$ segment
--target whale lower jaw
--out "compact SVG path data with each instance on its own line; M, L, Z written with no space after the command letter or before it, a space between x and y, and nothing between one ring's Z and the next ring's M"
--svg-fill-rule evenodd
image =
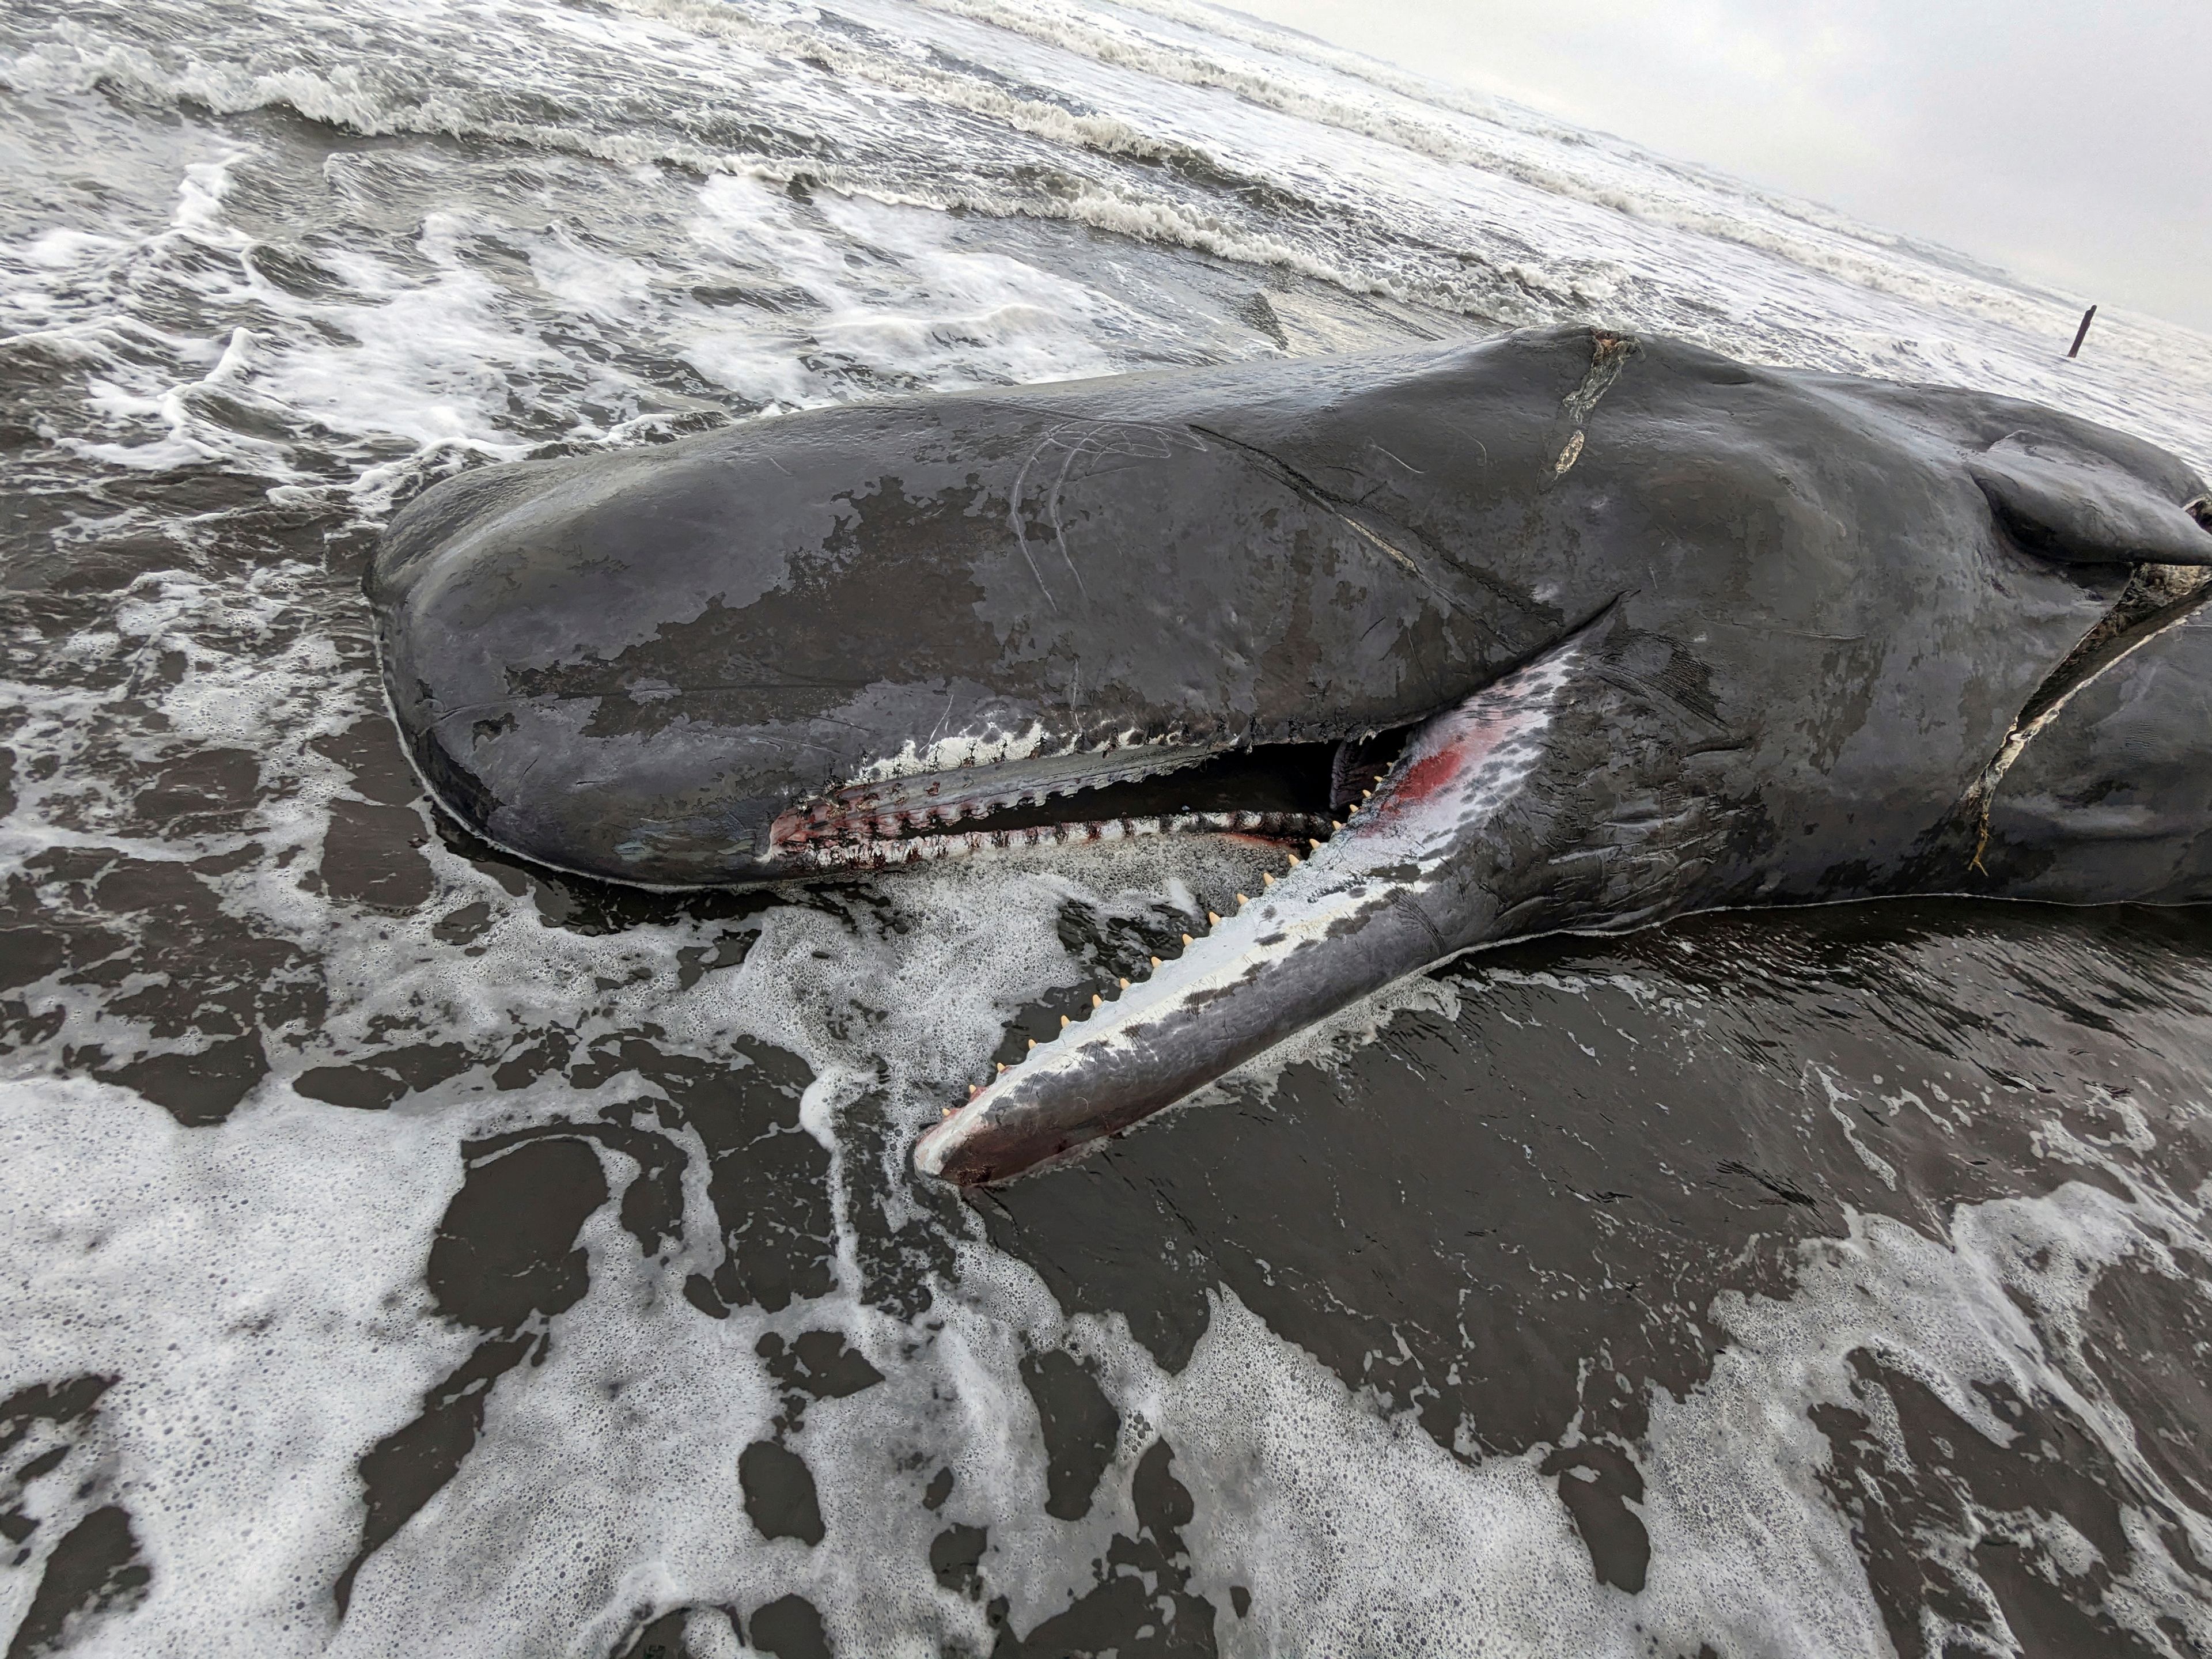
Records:
M1314 840L1310 858L1290 854L1287 873L1238 898L1232 915L1211 915L1204 937L1185 936L1181 957L1155 963L1150 978L1094 1000L1093 1012L999 1076L921 1138L913 1157L920 1172L964 1186L992 1183L1060 1163L1171 1104L1299 1030L1399 978L1447 959L1482 939L1499 909L1473 857L1546 759L1554 712L1582 657L1578 636L1421 725L1334 838Z

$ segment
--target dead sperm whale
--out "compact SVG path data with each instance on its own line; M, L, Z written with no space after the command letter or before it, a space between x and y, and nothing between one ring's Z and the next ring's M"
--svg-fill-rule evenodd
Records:
M2211 898L2205 631L2187 625L2212 589L2212 507L2187 466L2142 441L1995 396L1747 367L1684 343L1570 328L1415 352L1246 365L812 411L629 452L485 469L433 488L394 520L368 580L391 704L417 767L444 807L475 831L535 860L618 881L671 887L754 884L884 869L997 848L1167 834L1255 836L1282 848L1281 872L1182 951L972 1095L916 1146L920 1169L966 1184L1005 1177L1120 1131L1360 995L1469 949L1553 930L1620 931L1695 909L1936 891L2177 902ZM2129 734L2127 757L2081 741L2083 713Z

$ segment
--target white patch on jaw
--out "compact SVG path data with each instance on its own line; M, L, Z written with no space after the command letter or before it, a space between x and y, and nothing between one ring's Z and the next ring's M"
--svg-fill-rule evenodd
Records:
M897 753L870 763L839 787L850 788L915 775L1025 760L1042 756L1056 757L1074 754L1087 747L1073 738L1049 748L1042 724L1032 721L1026 730L1010 733L989 726L980 732L962 732L944 736L918 745L909 738ZM1104 740L1087 745L1089 752L1106 753L1147 742L1174 747L1176 738L1148 738L1133 727Z
M847 788L927 773L1030 758L1046 750L1047 735L1041 723L1032 722L1025 731L1009 733L992 726L979 732L961 732L939 738L920 745L908 738L898 753L871 762L848 781ZM1053 752L1071 752L1074 745L1071 743Z

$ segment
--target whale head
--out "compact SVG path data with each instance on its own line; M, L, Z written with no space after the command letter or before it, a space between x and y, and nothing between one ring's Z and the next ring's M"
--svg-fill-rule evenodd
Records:
M1975 890L2007 773L2086 686L2194 614L2212 550L2202 484L2179 459L2140 441L2008 398L1747 367L1684 344L1566 328L1416 352L1237 366L817 410L744 423L665 446L465 472L424 493L392 522L368 580L391 706L419 770L445 809L485 837L546 865L653 887L735 886L889 871L1007 849L1173 836L1237 836L1275 848L1280 877L1155 974L986 1087L922 1141L921 1167L963 1182L1001 1178L1111 1134L1355 997L1463 950L1552 928L1617 929L1716 904L1802 902L1913 890Z

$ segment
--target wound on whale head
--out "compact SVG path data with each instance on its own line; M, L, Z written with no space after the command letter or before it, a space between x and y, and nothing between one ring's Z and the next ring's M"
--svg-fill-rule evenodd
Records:
M1471 951L1556 929L1616 932L1701 908L1960 890L2172 902L2212 896L2212 841L2202 807L2162 784L2127 842L2071 799L2098 799L2100 747L2074 744L2069 721L2123 720L2142 777L2186 778L2209 738L2174 687L2212 684L2205 485L2181 459L2127 435L1998 396L1743 365L1680 343L1566 327L1414 351L1240 365L811 410L639 450L483 469L432 488L394 519L368 581L393 715L433 795L472 830L530 859L607 879L671 889L849 878L1008 850L1179 836L1233 837L1276 850L1268 880L1015 1064L976 1077L915 1148L920 1170L965 1184L1006 1178L1093 1146L1391 981ZM2037 777L2033 813L2009 805L2024 767Z

